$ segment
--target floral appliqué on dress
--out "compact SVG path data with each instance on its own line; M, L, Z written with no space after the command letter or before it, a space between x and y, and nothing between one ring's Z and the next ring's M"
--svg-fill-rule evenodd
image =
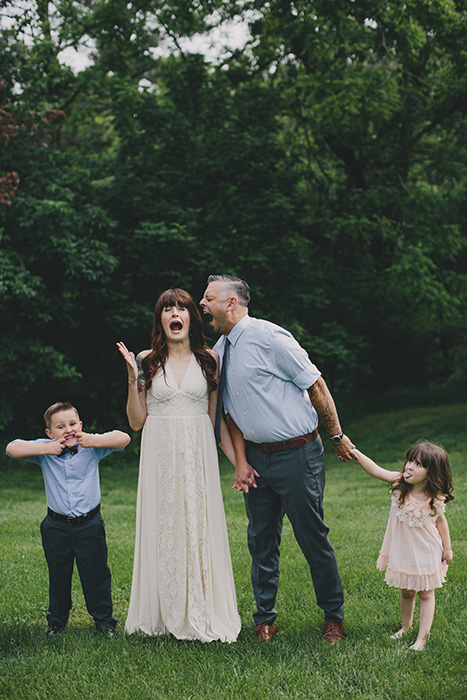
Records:
M430 522L435 523L436 519L445 512L445 504L443 500L438 498L434 499L434 514L429 500L418 501L412 496L407 498L402 505L399 505L399 497L397 492L392 493L391 500L395 507L395 515L400 521L405 523L410 527L423 527Z

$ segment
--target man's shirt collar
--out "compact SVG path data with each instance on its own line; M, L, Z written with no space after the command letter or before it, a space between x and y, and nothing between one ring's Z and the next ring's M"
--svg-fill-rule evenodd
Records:
M247 313L232 329L227 336L231 344L235 346L235 345L243 331L247 328L251 321L251 318Z

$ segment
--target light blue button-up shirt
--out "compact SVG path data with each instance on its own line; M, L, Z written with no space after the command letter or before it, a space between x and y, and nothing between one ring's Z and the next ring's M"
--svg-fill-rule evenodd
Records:
M317 427L318 417L306 391L322 375L310 360L306 352L288 331L266 320L256 319L246 315L234 327L227 336L231 344L227 368L224 401L226 410L243 433L245 439L257 443L276 442L293 438L312 432ZM214 348L222 361L226 336L221 336Z
M25 460L39 465L42 470L44 480L47 504L50 509L57 513L74 517L87 514L99 504L101 499L99 476L99 461L115 450L111 448L83 448L77 444L78 451L76 455L67 454L58 456L49 454L28 456ZM39 443L46 443L51 441L45 438L41 438L30 442Z

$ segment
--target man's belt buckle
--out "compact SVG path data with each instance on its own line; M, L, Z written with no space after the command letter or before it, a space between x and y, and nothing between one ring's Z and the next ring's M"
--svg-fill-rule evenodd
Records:
M289 441L294 443L293 448L291 449L306 445L309 441L306 437L302 436Z

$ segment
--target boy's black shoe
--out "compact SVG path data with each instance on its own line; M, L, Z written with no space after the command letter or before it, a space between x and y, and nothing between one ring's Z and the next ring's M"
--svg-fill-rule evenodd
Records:
M97 626L96 624L96 629L98 633L102 634L107 637L111 638L115 636L115 629L117 625L117 619L113 618L104 626Z
M59 634L63 631L64 628L62 627L55 626L51 626L46 633L46 637L49 638L53 637Z

